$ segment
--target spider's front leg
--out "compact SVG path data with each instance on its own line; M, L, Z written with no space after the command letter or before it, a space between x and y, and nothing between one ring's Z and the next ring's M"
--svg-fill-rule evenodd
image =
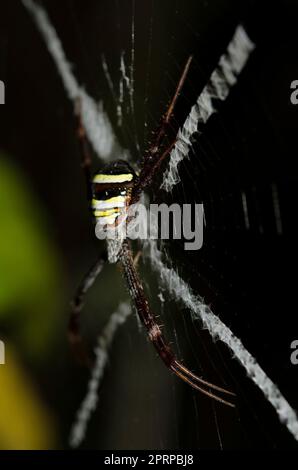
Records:
M84 299L87 292L92 286L103 268L106 261L106 254L102 254L85 276L78 287L71 303L71 309L68 328L68 338L72 350L79 362L88 366L92 366L93 361L86 349L80 330L80 318L84 303Z
M150 310L148 302L145 296L144 290L135 266L129 241L126 239L123 243L119 259L122 266L129 290L134 302L139 316L147 331L149 339L154 345L159 355L167 367L181 379L187 383L195 389L212 398L231 407L236 406L210 391L210 389L216 390L217 392L234 396L234 393L228 391L222 388L208 382L200 378L194 374L177 360L169 345L165 339L157 322L154 313Z
M166 136L167 130L169 126L175 106L184 84L192 61L192 56L190 56L185 65L174 94L166 112L162 119L160 127L153 144L150 147L143 161L142 168L136 184L132 193L132 203L136 203L140 196L141 192L145 190L146 187L150 186L159 168L164 159L169 156L175 144L176 138L166 149L162 150L163 146L163 142Z

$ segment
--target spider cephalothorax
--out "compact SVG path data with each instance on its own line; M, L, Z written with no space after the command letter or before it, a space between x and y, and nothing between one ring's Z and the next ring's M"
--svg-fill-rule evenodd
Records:
M92 180L92 197L91 206L95 221L104 226L116 226L125 214L130 203L132 189L136 178L136 174L130 165L121 159L106 166L95 174Z

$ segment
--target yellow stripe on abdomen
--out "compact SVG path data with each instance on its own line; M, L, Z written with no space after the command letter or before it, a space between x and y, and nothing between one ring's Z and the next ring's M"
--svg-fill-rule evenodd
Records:
M110 174L100 174L100 173L95 175L93 179L93 183L123 183L132 181L134 175L130 173L126 174L120 174L116 175Z
M126 201L126 200L125 196L116 196L111 198L102 200L103 199L95 199L97 198L92 199L91 203L91 207L94 209L101 210L116 208L121 208L125 207Z
M120 215L120 212L118 208L113 208L115 209L103 210L95 210L94 212L94 216L97 217L105 217L114 216Z

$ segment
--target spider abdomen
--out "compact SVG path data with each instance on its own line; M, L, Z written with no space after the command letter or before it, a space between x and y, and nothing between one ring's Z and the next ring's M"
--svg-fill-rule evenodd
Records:
M96 222L100 222L101 225L116 225L119 217L125 213L129 204L131 192L135 176L135 173L127 163L122 161L114 162L107 166L101 171L95 174L92 181L92 194L91 209Z

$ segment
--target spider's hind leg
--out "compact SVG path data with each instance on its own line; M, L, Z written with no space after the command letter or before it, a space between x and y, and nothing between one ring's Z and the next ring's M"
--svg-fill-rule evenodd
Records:
M160 357L164 363L175 375L195 389L215 400L229 406L234 407L235 405L215 394L212 390L223 394L234 395L233 393L204 380L194 374L178 361L161 331L161 327L158 324L155 315L150 308L144 292L143 286L134 263L130 242L126 239L123 243L119 261L121 263L126 280L128 284L130 294L137 310L139 316L147 331L148 337L156 349Z
M80 318L83 306L84 306L84 299L86 294L91 287L102 270L106 261L106 254L101 255L85 276L78 287L71 303L71 309L68 327L68 337L71 348L75 356L80 363L91 366L93 361L86 349L80 330Z
M230 407L235 407L235 405L227 400L212 392L210 389L220 393L232 396L235 396L235 394L225 389L204 380L194 374L188 369L175 359L170 366L170 369L181 379L187 383L192 387L197 390L209 397Z

